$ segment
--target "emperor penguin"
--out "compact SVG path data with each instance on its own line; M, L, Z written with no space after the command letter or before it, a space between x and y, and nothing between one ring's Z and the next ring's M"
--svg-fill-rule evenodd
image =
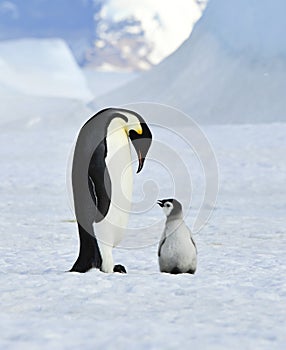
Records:
M170 198L172 199L166 199L158 200L157 202L163 210L167 218L164 230L160 242L159 241L158 254L160 271L173 274L187 273L194 274L197 266L197 249L190 230L185 223L183 219L182 205L178 200Z
M152 141L152 134L144 119L136 112L121 108L108 108L98 112L83 125L78 135L73 156L71 179L72 181L74 207L78 228L80 245L78 257L70 271L74 271L83 273L93 268L97 268L106 273L118 272L125 273L125 267L121 265L114 265L112 253L112 249L121 242L128 220L131 204L133 180L132 164L130 142L134 146L139 162L137 173L142 170L144 162Z

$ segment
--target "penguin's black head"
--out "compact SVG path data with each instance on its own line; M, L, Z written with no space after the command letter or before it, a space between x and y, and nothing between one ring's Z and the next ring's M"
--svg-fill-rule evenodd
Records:
M167 217L172 216L177 216L182 214L182 206L180 202L175 199L171 198L170 199L166 199L158 200L157 203L159 205L162 207Z
M152 134L148 126L143 118L137 112L126 109L121 108L117 109L112 109L112 118L120 117L124 120L125 124L124 128L134 147L136 151L139 163L137 171L138 174L142 170L144 163L146 157L152 142Z
M142 170L146 156L151 145L152 140L152 136L151 132L149 128L141 116L140 121L141 130L130 129L129 132L129 137L136 151L138 158L139 163L138 167L137 172L138 173Z

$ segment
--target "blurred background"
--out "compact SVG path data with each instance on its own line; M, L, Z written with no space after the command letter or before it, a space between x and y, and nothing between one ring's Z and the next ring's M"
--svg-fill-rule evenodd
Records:
M286 88L286 23L283 17L286 7L284 0L244 0L238 1L216 0L156 0L105 0L0 0L0 94L2 114L14 114L18 112L11 107L11 98L21 97L26 110L24 97L67 98L88 103L92 110L111 105L148 101L168 104L181 109L201 123L264 122L286 120L286 102L284 95Z
M177 49L190 34L195 23L199 19L206 4L205 0L154 1L148 0L141 1L111 0L26 0L0 0L0 97L22 94L31 96L75 98L87 102L98 96L110 91L136 77L143 71L149 70Z
M0 0L1 30L0 39L5 40L29 38L45 39L60 38L67 43L78 63L82 67L91 67L98 70L107 71L132 71L145 70L158 63L165 57L177 49L180 45L189 35L194 24L200 16L207 0L156 1L147 0L143 1L135 0L131 1L121 0L75 0L71 1L67 0L28 0L24 2L19 0Z

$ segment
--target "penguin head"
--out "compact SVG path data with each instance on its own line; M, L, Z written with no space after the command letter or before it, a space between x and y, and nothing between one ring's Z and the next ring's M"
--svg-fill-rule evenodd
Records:
M149 128L143 118L139 115L134 113L135 114L128 114L128 121L126 127L126 131L136 151L138 159L139 164L138 165L137 174L142 170L146 156L151 145L152 139L152 134Z
M166 199L158 200L157 203L161 208L162 206L163 210L167 217L176 216L181 216L182 214L182 206L180 202L175 199L171 198L172 199Z

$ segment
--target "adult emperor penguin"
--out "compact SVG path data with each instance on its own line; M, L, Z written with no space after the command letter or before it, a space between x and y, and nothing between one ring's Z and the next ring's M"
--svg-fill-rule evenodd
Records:
M190 230L186 225L183 219L182 204L175 199L164 199L156 201L162 208L167 217L165 227L159 245L158 252L160 271L173 274L186 273L194 274L197 266L197 249Z
M80 241L79 256L70 271L85 272L94 267L106 273L117 272L126 272L124 266L113 264L112 248L118 245L122 239L127 225L131 202L133 181L131 152L129 141L130 139L136 151L139 163L137 173L142 170L145 158L152 142L152 135L144 119L138 114L131 110L119 108L109 108L100 111L87 121L80 130L76 143L73 156L72 173L72 182L74 207L78 228Z

